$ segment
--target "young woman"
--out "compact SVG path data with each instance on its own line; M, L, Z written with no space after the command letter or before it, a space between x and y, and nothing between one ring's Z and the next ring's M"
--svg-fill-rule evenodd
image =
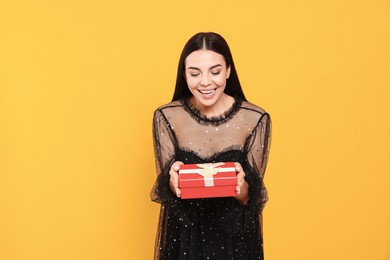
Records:
M218 33L199 33L190 38L183 50L179 61L175 91L171 102L158 108L154 113L153 132L157 172L157 179L151 193L151 199L161 204L161 209L155 247L155 259L263 259L262 218L262 210L268 198L263 179L267 163L271 136L271 122L269 114L259 107L247 101L241 87L228 44ZM236 196L232 197L195 199L180 199L181 191L178 185L178 171L181 164L213 163L214 162L235 162L237 177Z

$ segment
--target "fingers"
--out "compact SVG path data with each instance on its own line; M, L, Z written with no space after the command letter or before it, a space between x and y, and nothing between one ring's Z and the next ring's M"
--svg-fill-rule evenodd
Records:
M177 196L178 197L182 196L181 195L181 191L178 185L178 172L180 168L180 164L181 166L183 163L179 161L177 161L172 164L169 174L170 174L170 185L174 192Z
M183 165L183 162L179 161L176 161L172 164L171 169L172 170L178 172L180 168L180 165Z
M240 164L241 163L235 162L235 166L237 174L237 183L238 185L242 184L245 180L244 181L245 173L242 168Z
M241 191L241 189L239 185L237 185L236 188L236 195L240 195Z
M235 166L237 174L237 180L236 193L238 196L241 192L241 189L245 181L244 176L245 178L245 173L242 168L240 163L236 162L235 161Z
M243 173L244 177L245 175L245 174L243 170L242 171L242 167L240 163L238 162L233 163L235 164L235 168L237 173L240 174L238 173Z

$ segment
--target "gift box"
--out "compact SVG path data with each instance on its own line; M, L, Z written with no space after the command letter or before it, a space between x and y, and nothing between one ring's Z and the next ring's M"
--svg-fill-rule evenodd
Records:
M233 162L219 163L191 164L181 165L179 171L179 187L181 190L181 199L201 198L222 197L236 196L236 192L235 188L237 184L236 173L235 166Z

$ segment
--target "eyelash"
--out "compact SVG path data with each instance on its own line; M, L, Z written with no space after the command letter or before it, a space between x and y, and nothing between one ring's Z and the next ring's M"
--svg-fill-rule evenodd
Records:
M214 75L218 75L221 73L219 72L215 72L210 74ZM191 76L195 77L201 74L198 74L200 73L196 74L191 74Z

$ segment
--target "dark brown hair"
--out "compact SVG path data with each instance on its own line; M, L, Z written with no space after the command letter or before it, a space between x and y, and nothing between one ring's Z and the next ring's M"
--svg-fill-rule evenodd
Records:
M230 75L227 81L225 89L225 93L229 95L246 101L234 64L232 55L229 47L225 39L220 35L216 33L210 32L200 32L191 37L188 41L184 47L179 60L176 83L174 94L172 100L173 101L192 96L192 93L189 91L187 83L185 79L185 61L188 55L195 51L200 50L210 50L220 54L224 57L227 67L230 67Z

